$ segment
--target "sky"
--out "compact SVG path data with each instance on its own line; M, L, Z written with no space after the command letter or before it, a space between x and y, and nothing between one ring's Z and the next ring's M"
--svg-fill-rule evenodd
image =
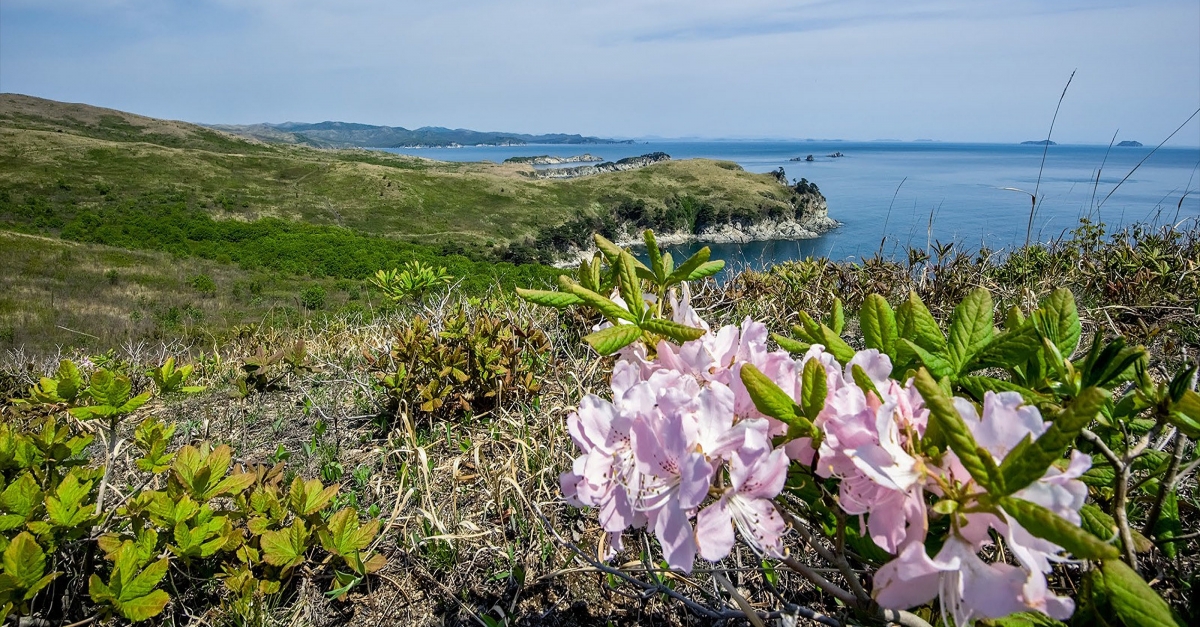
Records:
M602 0L588 2L553 0L3 0L0 4L0 90L200 123L312 122L334 120L414 128L426 125L530 133L564 132L608 137L817 138L1010 142L1045 138L1060 96L1073 72L1053 133L1059 143L1107 144L1113 136L1157 145L1200 107L1200 3L1196 0L989 0L957 1L931 0ZM1170 143L1200 146L1199 115Z

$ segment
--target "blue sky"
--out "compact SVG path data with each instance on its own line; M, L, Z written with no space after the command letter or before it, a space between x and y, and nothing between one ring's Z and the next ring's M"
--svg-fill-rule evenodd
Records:
M1157 144L1200 106L1200 2L1193 0L936 1L616 0L585 2L529 0L340 0L4 0L0 5L0 90L116 108L152 116L208 123L235 123L337 120L412 127L431 125L525 132L573 132L605 136L896 139L1008 142L1043 138L1068 75L1077 70L1057 121L1055 140L1074 143L1106 143L1119 128L1119 138ZM1172 144L1200 145L1200 120L1193 120Z

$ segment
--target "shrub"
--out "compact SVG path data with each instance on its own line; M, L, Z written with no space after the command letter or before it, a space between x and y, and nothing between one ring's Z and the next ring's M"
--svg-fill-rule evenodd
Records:
M211 296L216 295L217 287L213 279L205 273L192 276L189 280L189 285L204 296Z
M537 393L541 387L538 377L545 365L550 348L546 334L533 326L482 312L468 312L462 305L440 321L443 329L437 330L430 319L418 316L402 325L390 350L372 357L371 362L378 383L388 394L390 401L389 412L395 413L403 401L409 408L431 417L447 418L459 412L478 413L526 400Z
M311 285L300 292L300 301L303 307L310 310L318 310L323 308L325 304L327 296L326 290L321 285Z

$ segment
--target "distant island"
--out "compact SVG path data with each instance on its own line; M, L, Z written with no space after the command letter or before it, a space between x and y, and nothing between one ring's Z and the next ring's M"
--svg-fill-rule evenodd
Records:
M554 165L568 163L591 163L604 161L604 159L586 152L586 154L567 157L552 156L548 155L530 156L517 156L506 159L503 163L510 163L535 165Z
M1143 144L1137 141L1127 140L1126 141L1122 141L1117 144L1117 147L1143 147Z
M1054 141L1048 140L1038 140L1024 141L1020 143L1023 145L1033 145L1050 146L1054 146L1058 144Z
M487 132L439 127L423 127L411 130L406 128L331 121L317 123L299 123L289 122L278 124L265 123L248 125L213 124L209 128L270 143L298 144L321 148L442 148L476 146L519 146L531 144L566 145L593 144L633 144L633 140L617 140L571 134L550 134L534 135L517 133Z

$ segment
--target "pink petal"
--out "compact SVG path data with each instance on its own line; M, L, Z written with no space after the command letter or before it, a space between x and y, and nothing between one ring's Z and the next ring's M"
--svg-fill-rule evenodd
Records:
M665 559L670 567L686 573L691 573L697 550L696 543L692 528L684 510L675 506L667 505L654 512L654 531L662 547Z
M880 606L889 609L906 609L927 603L937 596L942 569L928 557L923 543L914 542L905 546L898 557L880 567L875 576L873 595Z
M700 555L708 561L715 562L727 556L730 552L736 541L732 520L727 505L726 499L722 498L699 512L696 522L696 539Z

